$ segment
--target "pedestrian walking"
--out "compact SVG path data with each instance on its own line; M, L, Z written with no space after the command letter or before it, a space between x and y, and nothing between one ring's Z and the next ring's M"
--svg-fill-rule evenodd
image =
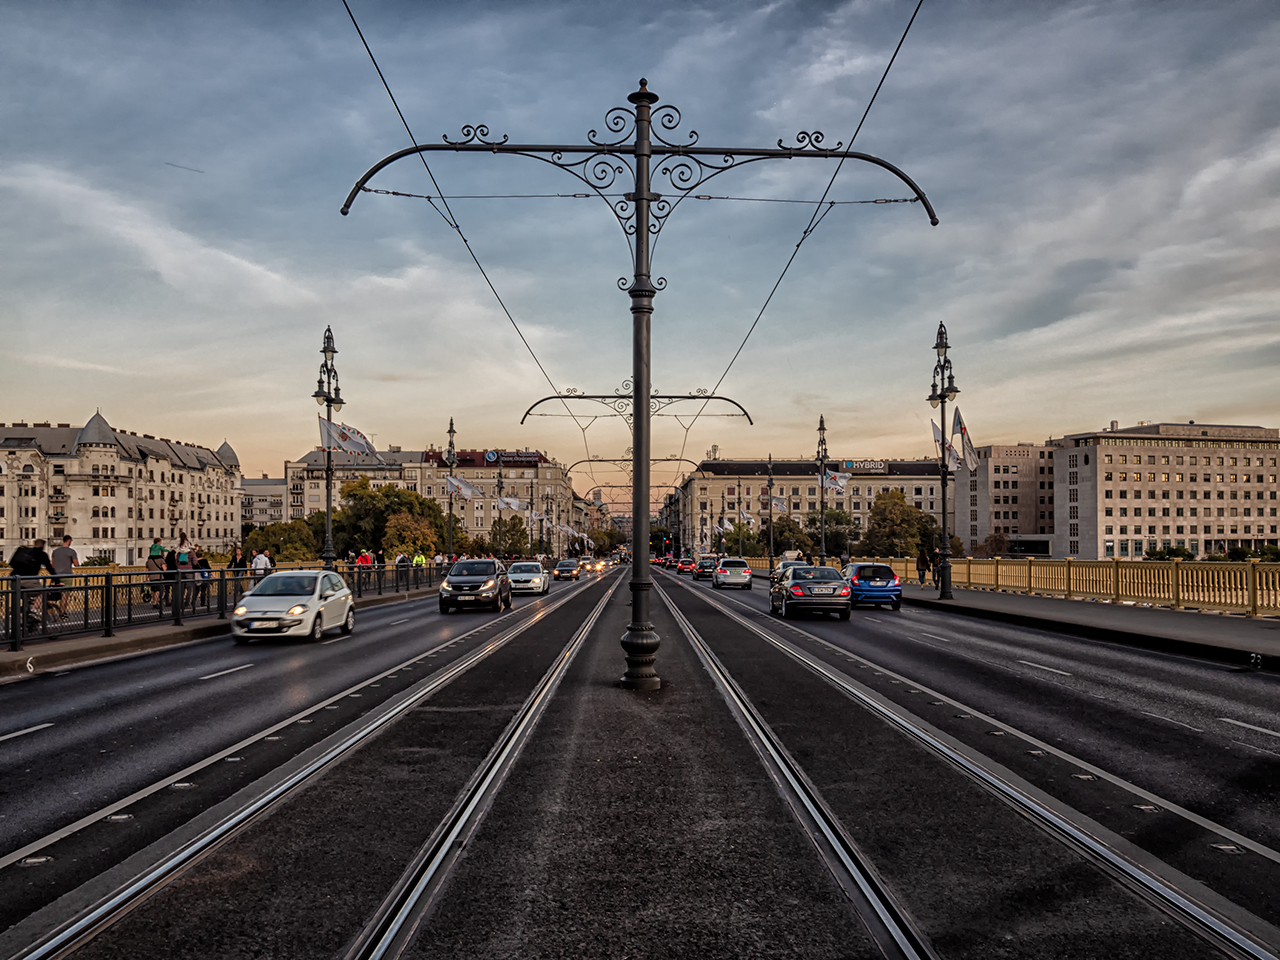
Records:
M33 584L35 589L22 587L22 579L39 577L41 569L46 569L52 576L54 572L51 560L44 548L46 542L42 539L35 539L30 547L24 546L17 548L10 558L10 566L21 601L22 610L29 630L40 630L43 625L43 607L42 592L38 584Z
M212 575L211 566L207 558L203 555L203 551L197 547L194 553L193 569L196 577L192 600L192 611L196 610L197 602L207 607L209 594L209 581Z
M78 556L75 550L71 547L72 537L64 536L60 547L54 549L51 559L55 578L52 582L52 586L59 588L65 585L62 578L72 576L75 567L79 566ZM48 597L50 604L54 606L60 619L65 618L65 604L63 592L59 589L50 593Z
M931 559L926 549L922 546L916 559L916 567L920 588L924 587L926 575L929 571L931 566Z
M145 565L147 585L143 589L143 603L149 602L158 609L161 603L162 593L162 582L164 578L164 558L162 553L149 555Z
M933 586L938 588L941 572L941 563L942 561L940 549L934 548L930 558L931 562L932 578Z
M261 551L255 550L250 564L255 583L259 581L270 572L271 565L270 560L265 551Z

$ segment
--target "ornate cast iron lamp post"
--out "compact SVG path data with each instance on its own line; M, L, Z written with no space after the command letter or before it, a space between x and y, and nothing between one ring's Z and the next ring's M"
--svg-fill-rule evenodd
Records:
M769 574L773 573L773 527L774 523L773 512L773 498L772 491L774 487L771 452L768 456L767 475L767 484L766 482L768 500L769 522L768 565Z
M825 436L826 431L824 418L821 414L818 428L819 440L815 461L818 465L819 481L820 537L820 564L825 564L825 477L828 454Z
M326 326L321 352L324 359L320 366L316 392L312 395L319 405L326 407L326 419L331 425L333 412L341 410L343 406L337 372L333 362L337 351L330 326ZM332 536L332 500L333 466L331 445L326 444L325 457L325 501L326 505L325 540L321 558L325 569L332 570L334 566L335 554Z
M941 404L941 428L943 435L939 458L942 510L940 560L939 599L953 599L951 582L950 545L947 527L947 482L950 474L948 452L949 439L946 434L946 405L948 401L953 401L960 391L955 384L951 361L947 356L949 344L945 325L940 322L935 344L938 359L935 363L931 393L927 400L935 409Z
M453 531L454 525L453 502L454 489L452 483L447 483L449 517L447 527L446 563L451 564L453 559ZM454 473L458 460L456 453L454 438L456 434L453 418L451 417L447 433L449 438L448 447L444 459L449 469L449 478L454 479Z
M509 143L507 138L489 141L489 129L482 125L462 127L463 140L417 145L387 156L367 171L352 188L341 210L344 216L375 174L400 159L434 151L519 155L545 162L571 173L609 204L627 238L633 257L633 279L622 278L618 284L631 298L633 353L632 393L633 429L632 511L633 515L632 575L630 580L632 619L621 641L628 667L620 683L628 689L655 690L662 684L653 666L660 643L649 616L649 594L651 590L649 499L650 474L651 324L654 295L666 286L665 279L651 276L651 245L673 210L707 180L726 171L758 160L811 158L860 160L886 169L907 185L927 212L932 224L939 222L927 198L905 173L886 161L865 153L820 147L825 138L819 131L798 133L795 146L771 148L699 147L697 131L690 131L684 144L665 140L681 123L681 114L672 104L653 109L659 98L641 78L640 88L627 97L633 108L617 107L607 112L605 126L615 140L600 140L596 131L588 132L588 143L563 145ZM654 156L674 195L674 199L652 191L651 166ZM629 171L635 187L620 200L610 199L604 193Z

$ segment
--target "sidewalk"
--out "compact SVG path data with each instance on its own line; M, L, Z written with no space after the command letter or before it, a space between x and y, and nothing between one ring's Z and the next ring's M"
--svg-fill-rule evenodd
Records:
M66 639L41 640L30 643L21 651L0 650L0 685L45 673L135 656L230 634L230 621L204 616L179 627L169 624L163 624L117 629L114 636L83 635ZM398 602L420 599L438 594L438 584L415 591L368 596L356 599L355 606L357 610Z
M1174 610L1166 608L1076 600L960 588L953 588L953 601L938 601L937 587L903 583L903 599L906 604L973 617L1062 632L1093 639L1166 650L1233 663L1249 663L1252 655L1263 657L1263 665L1271 669L1280 668L1280 620Z

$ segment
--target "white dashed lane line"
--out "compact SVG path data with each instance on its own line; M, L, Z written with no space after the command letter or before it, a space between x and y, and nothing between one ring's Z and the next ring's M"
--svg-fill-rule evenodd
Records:
M1197 728L1177 720L1146 711L1142 711L1144 715L1167 721L1174 724L1179 725L1196 732L1204 732L1201 728Z
M253 666L254 664L250 663L201 677L197 679L204 680L211 679L242 670Z
M49 722L20 730L4 735L0 735L0 741L12 739L53 726L53 722Z
M927 637L945 642L951 642L950 639L926 633L922 633L922 635Z
M1241 727L1249 729L1275 737L1280 738L1280 732L1274 731L1266 728L1235 720L1228 718L1216 718L1221 721Z
M881 621L871 617L863 617L864 620L871 622L880 623Z
M409 618L398 620L390 623L390 626L393 626L409 622Z
M1017 662L1034 667L1038 669L1044 670L1065 676L1072 676L1071 673L1029 661L1019 659Z
M321 642L321 645L326 645L338 642L341 640L345 639L345 637L340 636Z

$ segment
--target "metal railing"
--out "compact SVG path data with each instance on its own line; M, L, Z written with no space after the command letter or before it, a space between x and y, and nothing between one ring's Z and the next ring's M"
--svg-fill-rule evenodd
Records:
M956 558L952 560L952 587L1075 599L1085 599L1245 614L1255 616L1280 616L1280 564L1258 562L1150 561L1048 559ZM880 562L891 566L904 581L916 578L914 558L857 558L857 562ZM766 558L747 558L754 572L768 575Z
M202 618L225 619L246 592L264 576L245 569L84 573L61 577L0 577L0 642L13 651L23 650L24 643L98 632L109 638L119 628L160 624L183 625L186 620ZM334 568L357 597L403 593L432 587L441 577L434 564L415 566L408 564L377 565L339 564ZM320 563L304 564L282 564L275 569L319 569Z

